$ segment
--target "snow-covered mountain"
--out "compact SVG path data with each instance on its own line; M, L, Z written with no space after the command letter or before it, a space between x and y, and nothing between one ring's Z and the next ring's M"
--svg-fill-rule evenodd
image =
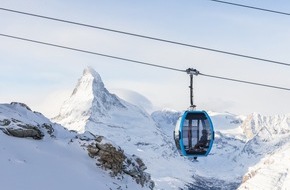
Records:
M248 139L242 150L241 155L250 159L255 160L255 163L248 168L248 172L244 175L242 183L239 189L290 189L290 163L289 165L290 157L290 115L263 116L255 113L256 114L249 115L241 127Z
M16 103L0 105L0 163L1 189L74 189L81 188L90 189L149 189L153 187L151 179L155 182L155 189L249 189L278 189L285 190L290 188L289 162L290 154L290 115L263 116L256 113L245 116L239 116L228 113L218 113L207 111L212 119L215 129L215 141L211 153L206 157L200 158L196 161L179 156L175 147L172 136L175 125L182 112L166 109L154 112L150 115L142 108L126 101L111 93L107 90L98 73L90 68L86 68L78 82L71 96L63 105L59 114L54 120L60 124L53 123L41 114L30 110L25 104ZM119 166L111 165L110 160L120 158ZM18 136L29 135L29 138L15 138L7 135L14 135ZM109 154L104 148L113 149L115 152ZM120 174L114 175L113 169L121 170ZM147 185L140 186L145 180ZM24 129L25 133L17 133ZM99 141L106 143L100 145Z
M89 131L94 134L104 136L111 140L117 144L130 154L134 154L142 158L148 168L148 171L155 182L156 188L163 189L176 189L176 187L182 187L186 184L192 182L192 170L190 161L179 156L175 150L172 139L165 136L148 113L134 105L121 99L107 90L104 85L99 74L91 68L84 69L83 75L79 80L70 98L64 104L61 109L60 113L54 120L69 129L80 132Z

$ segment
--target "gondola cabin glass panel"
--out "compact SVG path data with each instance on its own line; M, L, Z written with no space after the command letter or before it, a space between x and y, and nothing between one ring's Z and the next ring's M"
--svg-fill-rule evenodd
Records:
M209 116L205 111L186 111L177 123L174 133L174 138L176 146L181 155L188 156L192 156L196 157L201 156L207 156L209 153L213 144L214 136L213 126Z

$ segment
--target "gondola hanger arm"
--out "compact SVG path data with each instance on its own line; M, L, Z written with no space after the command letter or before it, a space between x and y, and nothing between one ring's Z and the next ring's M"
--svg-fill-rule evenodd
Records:
M197 70L192 68L188 68L187 70L186 68L186 73L190 75L197 75L195 76L199 75L200 72Z
M196 106L194 103L193 98L193 75L196 75L196 77L199 73L199 71L195 69L191 68L187 68L189 69L186 69L186 73L189 74L190 78L190 87L189 85L190 91L190 105L189 110L195 110Z

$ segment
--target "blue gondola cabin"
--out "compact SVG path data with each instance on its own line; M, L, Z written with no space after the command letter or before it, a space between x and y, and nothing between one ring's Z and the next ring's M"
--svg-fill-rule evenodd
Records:
M212 147L214 139L214 134L213 125L211 120L208 114L204 111L199 111L189 110L184 112L184 113L179 119L176 126L174 133L174 140L177 148L180 154L184 156L196 157L203 156L207 156L209 153Z

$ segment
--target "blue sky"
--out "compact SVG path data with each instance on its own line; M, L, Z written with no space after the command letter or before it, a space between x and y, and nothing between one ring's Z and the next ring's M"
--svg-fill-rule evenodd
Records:
M290 41L290 17L220 4L206 0L182 1L165 0L127 1L85 1L27 0L23 1L9 0L1 0L0 7L54 17L145 35L201 46L228 51L290 63L289 45ZM34 110L40 111L49 116L57 115L62 102L68 98L84 68L91 65L102 77L107 89L124 89L133 90L144 95L157 107L167 107L179 110L186 109L189 105L189 97L188 88L189 78L186 74L90 55L0 37L0 65L1 69L0 82L0 103L7 103L14 101L20 101L26 103ZM198 69L202 73L263 83L290 88L290 67L236 57L185 47L168 44L77 26L26 16L0 11L1 33L23 37L122 57L181 69L185 69L190 67ZM198 76L195 79L195 103L202 109L223 112L227 111L237 114L246 114L257 112L268 115L289 113L290 98L290 92L224 81ZM290 1L249 0L231 2L240 3L287 12L290 12Z

